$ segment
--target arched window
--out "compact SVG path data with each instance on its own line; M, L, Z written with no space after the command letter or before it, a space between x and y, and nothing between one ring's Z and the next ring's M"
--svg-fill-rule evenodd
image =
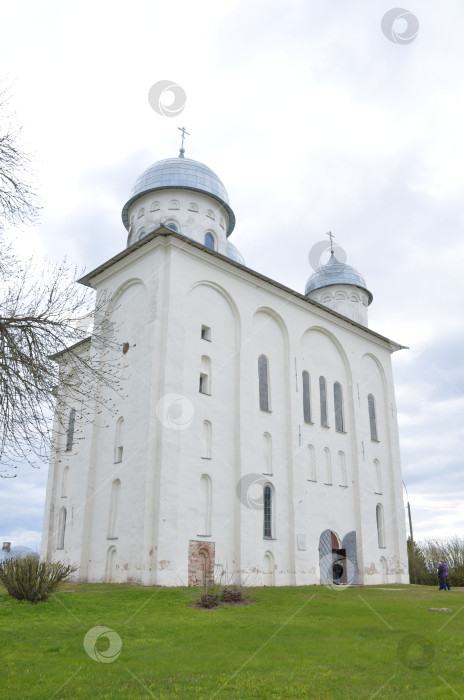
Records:
M207 217L213 219L211 220L215 220L215 216L213 211L211 210L207 210L206 215Z
M341 384L338 382L334 382L334 396L335 418L335 426L336 430L340 432L344 432L344 424L343 401L343 397Z
M150 207L150 211L156 211L160 209L160 202L155 200L155 201L152 202Z
M61 497L63 498L67 497L67 486L69 471L69 466L66 466L63 471L62 480L62 488Z
M371 440L378 441L376 419L375 400L373 395L369 393L368 398L368 412L369 416L370 430Z
M203 394L211 395L211 362L210 358L206 356L202 356L201 361L201 365L199 387L199 392Z
M383 508L381 504L376 505L376 517L378 537L378 544L379 548L385 548L385 536L384 519Z
M76 413L75 409L71 409L69 414L67 434L66 441L66 451L71 451L73 447L73 442L75 423L75 419Z
M308 479L311 481L317 481L316 469L315 454L315 450L313 445L309 444L308 447L308 454L309 468L308 472L309 474Z
M109 583L114 582L115 578L116 562L116 558L117 552L115 547L111 546L107 551L105 571L105 582Z
M122 461L123 457L123 439L124 423L124 419L125 418L121 417L117 420L115 433L114 454L114 463L118 463Z
M196 203L191 202L188 206L188 210L194 212L198 212L198 207Z
M64 543L66 527L66 522L67 512L65 507L62 507L59 514L59 521L58 534L57 549L64 549Z
M140 240L144 238L147 234L145 230L142 230L138 235L137 240Z
M263 586L273 586L275 579L275 567L273 554L271 552L267 551L264 556L263 561Z
M258 367L259 389L259 404L260 410L266 411L270 411L269 390L269 382L268 359L262 354L258 359Z
M339 485L345 487L347 486L347 478L346 461L345 454L342 450L338 452L339 460L339 466L340 470Z
M199 515L200 515L198 536L211 536L211 521L212 499L212 483L210 475L202 474L200 481L200 491L201 503Z
M179 201L174 199L169 202L168 209L173 210L179 210L180 206Z
M267 431L263 435L263 453L264 459L263 472L267 474L272 474L272 440L271 436Z
M108 532L107 539L117 539L117 521L119 501L119 497L121 482L119 479L115 479L112 484L111 492L110 507L108 525Z
M174 231L175 232L179 232L179 227L177 223L172 221L168 221L170 222L165 222L164 226L169 229Z
M330 449L327 447L324 448L326 463L326 470L325 479L324 483L327 485L332 485L332 469L331 456Z
M211 459L212 455L212 425L210 421L207 420L203 421L202 452L202 459Z
M381 473L380 463L378 459L374 459L374 469L375 473L374 476L376 484L375 488L375 492L379 494L383 493L382 492L382 488Z
M303 410L304 422L311 423L311 415L310 392L310 379L308 371L303 371L302 376L303 398Z
M212 250L215 250L215 239L212 233L208 232L207 232L204 239L204 246Z
M383 584L387 584L388 582L388 565L386 560L384 556L380 557L380 563L381 567L382 579L381 583Z
M263 538L273 538L272 525L272 519L273 515L272 510L272 487L267 483L264 487L263 492L264 511L263 513L264 517L263 526Z
M328 427L327 412L327 396L326 379L321 375L319 379L320 399L321 426Z
M138 212L137 217L140 218L144 215L145 211L144 208L141 208Z

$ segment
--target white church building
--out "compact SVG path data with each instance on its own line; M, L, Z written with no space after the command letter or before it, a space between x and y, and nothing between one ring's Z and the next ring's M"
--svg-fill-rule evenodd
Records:
M70 411L67 432L49 467L41 556L79 565L75 580L173 586L198 585L206 579L247 585L374 584L409 583L397 420L390 355L403 347L368 328L367 316L372 297L361 274L334 256L310 277L302 294L247 267L239 251L228 241L236 222L222 181L205 165L185 157L182 147L179 157L158 161L138 178L121 216L128 233L127 248L79 280L100 295L111 294L106 317L116 325L119 340L118 358L125 381L114 412L96 412L95 419L84 424L78 441L73 430L79 421L79 405ZM75 351L92 352L91 338ZM66 352L56 359L66 371Z

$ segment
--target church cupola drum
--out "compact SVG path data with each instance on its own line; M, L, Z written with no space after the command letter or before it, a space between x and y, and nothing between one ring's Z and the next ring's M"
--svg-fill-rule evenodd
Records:
M185 157L183 147L178 157L158 161L144 171L135 182L131 195L122 212L122 220L129 233L127 244L130 245L162 225L205 245L227 256L227 239L235 228L235 215L230 205L226 189L217 175L207 166L197 161Z
M330 240L330 259L326 264L319 267L308 279L305 288L305 295L309 298L317 301L363 325L368 326L368 306L372 303L373 295L367 288L364 278L357 270L336 258L332 243L333 234L329 232Z

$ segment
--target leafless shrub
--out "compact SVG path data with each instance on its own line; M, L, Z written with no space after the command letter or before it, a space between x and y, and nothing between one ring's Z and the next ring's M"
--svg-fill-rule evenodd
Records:
M78 567L61 563L57 561L47 561L39 562L38 556L30 555L23 558L8 559L0 564L0 580L7 590L9 594L19 600L26 600L35 603L46 600L58 587L61 582L66 580Z

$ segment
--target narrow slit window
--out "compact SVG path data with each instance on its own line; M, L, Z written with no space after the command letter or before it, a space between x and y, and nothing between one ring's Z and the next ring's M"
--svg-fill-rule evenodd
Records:
M378 544L379 548L385 548L385 536L384 521L383 508L381 504L378 504L376 508L376 517L378 537Z
M76 412L74 408L70 412L69 416L67 433L66 442L66 451L72 451L73 445L74 436L75 420Z
M69 472L69 466L66 466L63 471L62 480L62 486L61 497L66 499L67 495L67 487Z
M114 453L114 463L122 462L123 456L123 440L124 422L124 418L120 417L116 424L115 438Z
M313 445L309 444L308 447L309 474L308 479L311 481L317 481L316 473L316 469L315 450Z
M310 392L310 379L308 371L303 371L302 376L303 398L303 410L304 422L311 423L311 415Z
M64 506L60 511L59 517L58 540L57 545L57 549L64 549L64 542L65 538L66 524L67 512Z
M339 466L340 470L339 485L343 487L347 487L348 483L347 482L347 477L346 460L345 455L343 451L338 451L339 461Z
M272 538L272 491L270 486L266 485L263 490L264 512L263 534L264 538Z
M322 375L319 379L320 399L320 407L321 421L321 425L328 428L327 411L327 393L326 380Z
M375 400L373 395L369 393L368 398L368 412L369 416L370 430L371 440L378 441L376 418Z
M207 395L211 395L211 362L210 358L206 356L202 356L201 361L200 375L199 382L199 392Z
M269 376L268 359L262 354L258 359L259 394L259 404L260 410L269 411Z
M327 485L332 485L332 462L330 450L327 446L324 449L325 454L326 466L326 472L325 479L324 483Z
M107 539L117 539L118 510L119 504L119 497L121 485L121 481L117 479L112 482L110 501L110 505L108 525L108 530Z
M202 448L202 459L212 459L212 425L210 421L205 420L203 423Z
M340 432L344 432L344 423L343 400L343 394L341 384L338 382L334 382L334 396L335 418L335 426L336 430Z

